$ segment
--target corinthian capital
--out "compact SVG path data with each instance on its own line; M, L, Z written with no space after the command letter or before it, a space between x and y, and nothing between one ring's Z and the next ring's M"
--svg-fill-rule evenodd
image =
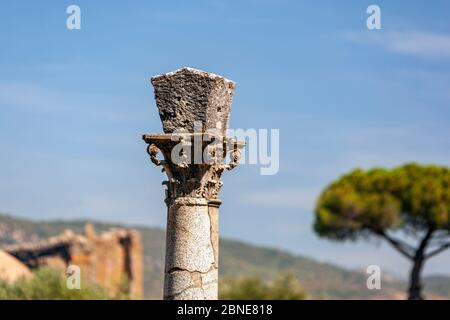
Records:
M222 185L221 176L223 171L233 169L239 164L240 156L240 149L244 147L244 144L231 139L220 136L213 136L205 134L185 134L181 137L178 137L173 134L160 134L158 135L144 135L144 141L149 144L147 151L152 162L158 166L162 166L163 170L167 175L168 180L163 183L167 185L167 201L183 196L203 198L210 200L217 199ZM158 158L160 152L162 159Z

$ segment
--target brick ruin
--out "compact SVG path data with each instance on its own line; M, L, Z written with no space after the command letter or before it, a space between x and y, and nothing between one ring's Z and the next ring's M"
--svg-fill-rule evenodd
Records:
M75 233L68 229L62 234L43 241L5 246L3 250L16 258L31 269L46 266L60 270L65 273L68 265L76 265L80 267L82 279L87 279L95 283L104 289L112 296L117 296L121 294L127 294L132 299L140 299L143 295L143 258L141 236L137 230L125 229L112 229L104 233L97 234L92 224L85 224L85 235Z

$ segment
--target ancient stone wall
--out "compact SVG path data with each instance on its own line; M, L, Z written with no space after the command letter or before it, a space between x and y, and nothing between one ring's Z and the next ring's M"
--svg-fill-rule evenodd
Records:
M90 280L106 290L112 296L117 296L121 294L127 294L133 299L140 299L143 295L143 259L141 238L139 231L127 229L112 229L97 235L94 228L91 224L86 224L85 235L75 234L71 231L67 231L60 235L44 241L5 246L4 250L30 268L35 268L43 266L48 266L65 272L68 265L76 265L80 267L82 278Z
M11 255L1 250L0 251L0 281L13 282L21 278L28 278L32 275L28 267L22 263L17 259Z

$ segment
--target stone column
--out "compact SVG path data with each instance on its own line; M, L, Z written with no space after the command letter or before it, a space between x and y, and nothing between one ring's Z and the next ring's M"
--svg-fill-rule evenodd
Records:
M220 76L189 68L183 68L167 74L156 76L152 78L157 106L163 126L164 134L144 135L143 139L148 145L147 151L153 164L162 167L168 178L163 183L166 187L167 222L166 239L166 256L164 288L164 299L177 300L218 299L218 267L219 249L218 220L220 201L218 194L222 185L221 176L223 171L232 169L238 164L243 143L226 137L226 133L235 83ZM160 161L157 156L160 151L163 157Z

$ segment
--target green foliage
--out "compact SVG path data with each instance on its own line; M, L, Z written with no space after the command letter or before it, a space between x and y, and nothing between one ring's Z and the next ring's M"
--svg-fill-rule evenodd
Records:
M87 284L83 282L82 288L78 290L76 289L71 290L67 289L65 280L57 271L47 268L43 268L36 271L30 279L20 279L11 284L6 282L0 282L0 300L100 300L109 299L108 295L101 289L91 284Z
M378 234L387 230L394 230L402 228L421 232L430 228L437 230L450 230L450 169L433 165L423 166L416 164L408 164L391 170L377 168L365 171L357 169L353 171L334 182L324 190L319 199L316 208L315 230L319 235L341 240L346 239L353 239L373 233Z
M302 300L306 298L306 293L295 276L289 273L282 273L269 283L265 283L259 278L254 277L228 278L221 282L220 287L220 299L225 300Z

